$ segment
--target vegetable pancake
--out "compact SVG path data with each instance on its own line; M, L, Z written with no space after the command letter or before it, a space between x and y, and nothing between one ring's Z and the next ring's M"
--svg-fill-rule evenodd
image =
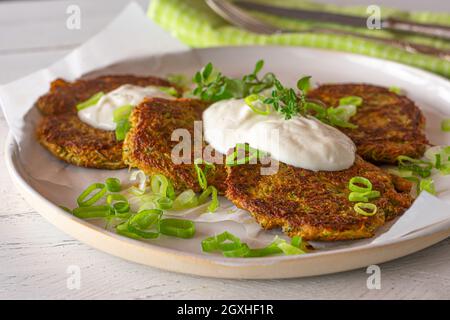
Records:
M149 98L134 108L130 118L131 128L126 137L124 143L123 154L125 163L130 166L139 168L149 175L158 174L163 174L173 182L175 188L182 190L187 189L192 189L196 192L201 191L194 165L194 121L202 121L202 113L208 107L208 103L193 99L185 99L169 100L158 98ZM171 157L172 149L181 142L172 140L172 132L177 129L186 129L190 135L189 144L191 149L187 163L175 164ZM207 183L214 186L222 193L225 189L226 170L223 165L216 164L206 173ZM202 151L205 147L205 142L202 140Z
M380 169L357 156L355 163L348 169L340 171L320 171L316 172L290 166L280 162L278 172L272 175L260 175L261 164L247 164L228 167L228 171L226 196L237 206L250 212L262 227L266 229L281 227L290 237L298 235L307 240L322 240L326 241L356 239L372 237L375 231L387 221L401 215L411 204L413 200L409 193L411 185L406 179L400 184L397 177L394 182L390 175ZM376 213L372 216L361 215L354 210L355 202L349 201L349 180L356 175L369 179L373 186L373 190L380 191L380 196L370 201L377 206ZM403 189L396 190L396 186Z
M374 162L395 163L398 156L405 155L414 158L419 158L423 155L428 143L424 133L425 119L419 108L409 99L405 96L394 93L385 88L373 85L361 84L326 84L308 92L308 98L319 100L331 107L337 107L341 98L355 96L362 98L362 105L358 107L356 115L350 118L350 122L358 126L357 128L348 128L336 127L351 138L357 146L357 153L366 160Z
M76 105L87 100L97 93L102 92L106 94L125 84L140 86L172 86L168 81L153 77L146 77L127 75L110 75L84 80L77 80L71 83L61 79L53 81L49 92L39 98L35 104L44 116L37 128L36 132L38 141L53 154L60 159L78 166L108 169L118 169L126 167L122 159L122 148L123 142L116 139L115 132L99 129L91 126L80 120L77 114Z
M56 79L51 84L49 92L42 96L36 101L35 106L40 110L43 115L51 115L67 113L77 113L76 105L81 102L85 101L94 95L99 92L107 93L123 85L128 84L145 87L146 86L174 86L166 80L150 76L149 77L128 75L108 75L90 79L80 79L73 82L68 82L62 79Z

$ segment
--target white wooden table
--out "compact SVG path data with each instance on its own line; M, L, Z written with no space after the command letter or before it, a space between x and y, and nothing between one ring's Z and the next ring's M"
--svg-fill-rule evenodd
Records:
M366 284L368 275L365 269L325 276L291 280L241 281L210 279L171 273L128 262L95 250L62 233L45 220L25 202L12 185L4 165L4 141L8 130L5 120L1 115L0 123L0 177L0 298L23 299L159 299L270 299L274 298L297 299L343 299L354 298L371 299L450 298L450 238L430 248L404 258L381 265L381 290L368 290ZM51 63L98 31L123 7L126 1L84 1L52 1L22 2L16 1L0 3L0 83L4 83L25 75ZM67 6L74 3L81 5L82 25L81 30L72 31L65 28ZM67 285L67 268L71 265L79 266L81 271L81 286L79 290L68 290ZM427 1L428 7L443 10L443 1ZM141 5L146 7L146 0L140 0ZM357 1L335 0L341 3ZM410 0L407 7L412 8Z

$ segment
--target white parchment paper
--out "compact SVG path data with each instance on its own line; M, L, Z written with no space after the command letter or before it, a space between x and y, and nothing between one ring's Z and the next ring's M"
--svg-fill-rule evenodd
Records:
M51 81L59 77L72 80L82 76L93 76L109 73L126 73L164 75L168 73L185 73L190 75L207 62L208 58L180 43L148 19L140 7L134 2L125 8L121 14L102 31L59 61L48 67L14 82L0 86L0 103L12 134L19 147L20 169L30 185L55 204L74 207L77 195L89 184L113 175L127 182L130 174L127 170L114 171L80 168L67 164L54 158L35 141L34 134L35 127L40 118L39 113L32 107L37 98L48 90ZM252 246L260 246L270 242L275 234L281 235L280 231L263 231L246 211L238 209L223 197L220 209L215 214L204 213L205 208L201 207L182 213L184 217L197 221L197 236L187 242L163 237L157 240L158 245L196 252L200 252L199 241L207 236L227 230L235 233ZM381 242L398 238L439 223L446 222L446 228L450 228L450 177L435 175L438 197L423 193L406 213L396 221L382 228L373 239L347 242L325 243L312 243L315 247L327 250L345 246L356 246L372 242ZM440 141L448 142L448 137L440 137ZM261 57L255 55L254 62ZM92 221L98 225L102 222ZM170 56L177 54L176 59Z

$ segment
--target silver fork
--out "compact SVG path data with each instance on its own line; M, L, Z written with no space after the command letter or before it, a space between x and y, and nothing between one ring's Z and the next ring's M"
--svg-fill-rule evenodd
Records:
M431 55L450 61L450 51L438 49L431 46L412 43L407 41L380 38L373 36L364 35L353 32L327 28L313 28L302 31L298 31L285 29L281 29L267 23L261 21L245 12L229 1L221 0L205 0L209 7L224 19L232 24L249 31L260 34L294 33L316 33L340 35L346 35L391 45L405 50L411 53L419 53Z

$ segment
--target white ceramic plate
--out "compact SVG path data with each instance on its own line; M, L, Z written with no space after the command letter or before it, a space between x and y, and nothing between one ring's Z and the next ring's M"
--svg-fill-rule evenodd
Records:
M210 254L202 254L199 249L200 242L207 234L199 234L186 245L180 246L178 241L158 240L143 242L122 237L107 231L96 224L80 220L60 209L57 205L62 204L62 195L69 196L74 199L89 181L92 170L68 166L50 156L46 151L34 142L34 137L31 133L26 144L29 148L20 149L10 136L6 148L7 167L15 184L30 204L53 224L75 238L103 251L136 262L172 271L213 277L232 278L283 278L309 276L349 270L387 261L418 251L450 236L450 223L437 224L396 240L376 244L352 242L338 248L299 256L285 256L245 259L232 259ZM450 115L450 82L430 73L392 62L351 54L313 49L284 47L228 47L196 50L192 53L180 53L126 62L91 74L112 73L148 73L158 75L177 73L193 74L199 67L211 61L228 75L238 76L251 70L256 60L265 59L265 70L274 72L284 81L292 86L300 75L312 75L315 83L350 82L361 82L402 88L422 109L427 119L427 136L433 144L450 144L449 137L438 130L441 117ZM24 165L22 159L31 157L45 161L45 166ZM75 177L85 177L77 182L76 187L60 182L71 175ZM32 110L27 119L33 124L39 115ZM99 170L94 173L103 176L114 175L109 171ZM227 229L232 228L229 222L223 222Z

